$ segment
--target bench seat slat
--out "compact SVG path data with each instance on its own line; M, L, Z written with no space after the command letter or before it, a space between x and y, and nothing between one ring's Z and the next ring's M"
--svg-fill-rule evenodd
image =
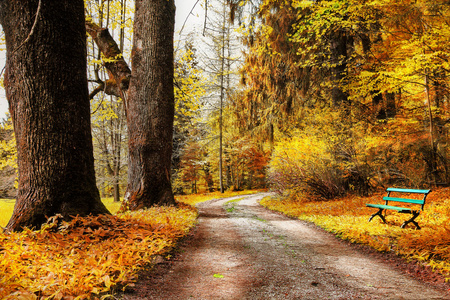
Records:
M412 193L425 194L425 195L431 192L431 190L430 189L426 190L410 189L392 188L387 188L386 191L391 192L397 192L408 193Z
M400 212L412 212L413 210L409 208L399 207L387 205L377 204L366 204L366 206L371 207L377 208L386 209L396 210Z
M424 200L412 199L401 198L389 197L383 197L383 200L388 201L402 202L406 203L419 204L421 205L424 204Z

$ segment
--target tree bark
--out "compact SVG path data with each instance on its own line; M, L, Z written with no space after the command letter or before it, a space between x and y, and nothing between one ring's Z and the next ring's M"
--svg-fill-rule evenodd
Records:
M86 37L84 11L84 4L82 0L62 0L54 1L42 0L0 1L0 22L4 28L7 50L7 59L4 83L17 142L19 181L18 194L13 214L7 226L7 230L19 230L23 227L36 227L45 222L47 217L60 213L67 219L71 216L109 213L101 201L95 180L93 151L90 127L90 105L88 95L86 64Z
M99 81L99 86L91 93L90 98L92 99L98 92L103 91L107 94L123 98L129 86L129 80L131 75L131 71L123 56L122 52L119 47L110 34L107 28L102 28L91 21L86 21L85 25L87 33L92 37L104 57L113 61L106 61L105 66L108 72L109 79L105 82Z
M128 91L127 114L129 141L129 155L128 184L121 210L129 209L134 210L155 205L170 205L175 204L170 180L172 148L174 105L173 75L174 71L173 58L173 41L175 6L173 0L136 0L135 5L135 17L132 56L132 74Z

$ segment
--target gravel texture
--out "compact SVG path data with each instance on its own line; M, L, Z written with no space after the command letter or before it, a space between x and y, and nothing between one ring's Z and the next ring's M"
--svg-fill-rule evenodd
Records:
M259 205L258 201L268 194L262 194L212 200L198 205L200 214L198 225L191 235L185 240L170 260L160 260L153 269L143 272L135 287L122 296L124 300L147 299L422 299L450 299L449 286L439 282L431 272L417 269L397 258L374 253L373 251L344 242L311 224L290 218L270 211ZM406 272L420 275L429 282L420 281Z

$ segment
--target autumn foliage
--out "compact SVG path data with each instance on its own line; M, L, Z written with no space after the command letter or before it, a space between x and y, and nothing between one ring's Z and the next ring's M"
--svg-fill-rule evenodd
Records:
M275 0L251 1L229 0L230 5L237 10L247 5L257 4L251 17L240 21L245 48L244 64L240 68L242 87L228 90L223 109L219 114L216 103L208 105L214 95L209 87L217 84L201 71L199 52L195 41L191 40L178 53L175 65L175 109L172 169L174 192L181 194L209 191L207 196L179 196L180 201L192 204L223 195L212 191L219 189L219 123L223 125L223 178L225 189L234 190L269 186L285 198L262 201L266 206L317 224L352 242L363 243L381 251L394 251L400 255L422 261L450 278L450 240L448 188L435 190L435 186L450 186L449 128L450 122L449 88L450 66L450 3L443 0L362 1L356 0ZM0 235L0 278L0 298L38 298L63 299L100 297L133 284L138 269L151 262L154 256L166 253L195 223L195 210L182 206L178 208L157 208L114 216L77 217L67 224L52 218L41 230ZM122 102L117 100L109 106L102 97L97 96L92 102L95 128L96 146L102 154L97 156L98 173L114 177L117 193L120 186L117 177L126 173L121 167L123 120ZM382 201L379 192L389 186L424 188L434 188L418 221L423 229L419 231L398 228L405 216L391 213L388 225L366 221L373 211L364 204ZM0 168L14 169L14 140L2 138ZM91 62L97 77L105 59ZM125 13L113 27L125 28ZM116 160L116 171L101 161ZM103 17L103 1L97 15ZM103 155L114 147L114 155ZM12 129L5 122L3 131ZM97 4L88 0L89 7Z
M349 196L331 201L307 201L312 199L308 196L299 196L286 199L267 198L261 201L261 204L271 209L282 212L290 216L314 223L344 239L357 243L368 245L379 251L386 252L393 252L407 259L412 259L432 268L445 276L447 281L450 280L450 229L449 225L450 217L450 207L449 188L433 190L428 196L424 210L417 219L422 229L416 231L413 225L403 229L399 226L409 217L389 210L387 218L388 225L383 223L378 219L372 220L369 224L368 219L375 211L371 208L365 206L366 203L383 203L382 198L385 194L380 192L367 197Z
M53 217L39 230L34 231L27 229L22 232L4 233L0 234L0 299L99 299L132 285L137 278L137 271L151 264L156 255L163 255L173 248L177 240L184 235L194 226L197 214L192 207L180 204L179 208L171 207L155 207L145 210L124 213L116 216L106 215L92 216L84 218L76 217L70 222L61 222L57 217Z
M196 225L197 211L193 206L198 203L216 198L227 197L257 192L257 191L213 193L181 196L177 197L178 207L153 207L149 209L123 213L116 215L105 215L85 217L76 217L70 222L63 222L57 217L50 217L40 230L26 230L22 232L0 233L0 295L0 299L107 299L133 285L138 278L138 271L151 266L157 256L162 256L170 259L170 252L175 246L177 241L184 236ZM109 199L105 203L112 212L117 211L120 204ZM0 209L1 215L10 215L12 212L8 204L2 203ZM2 222L6 224L7 218Z
M288 194L302 191L329 199L351 193L368 195L379 187L394 186L424 188L450 185L450 161L448 155L449 86L448 49L450 5L445 1L367 1L345 0L321 1L265 0L258 7L259 22L251 26L242 26L245 42L249 46L241 72L245 89L242 97L235 99L233 106L237 126L245 133L274 147L269 165L268 182L277 191Z

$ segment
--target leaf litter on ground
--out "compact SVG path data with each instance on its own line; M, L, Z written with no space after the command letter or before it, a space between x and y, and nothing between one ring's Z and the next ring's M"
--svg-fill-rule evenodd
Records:
M149 265L156 256L165 254L174 247L177 240L186 235L196 222L197 212L193 207L180 203L178 207L153 207L149 209L115 215L90 216L85 218L75 217L69 222L60 222L58 217L52 217L39 231L26 229L22 232L0 233L0 299L104 299L115 291L131 286L137 279L137 270Z
M375 218L369 224L368 219L375 211L364 204L369 203L377 203L382 204L382 197L386 194L381 192L367 197L362 197L351 195L340 199L327 201L308 201L302 200L312 198L299 195L290 198L278 197L268 197L262 200L261 204L269 209L281 212L289 216L314 223L319 226L343 239L356 243L367 245L381 252L394 252L405 259L418 261L438 272L445 277L446 281L450 281L450 200L449 194L450 188L439 188L429 194L424 210L417 219L422 229L418 230L411 227L403 229L399 226L409 217L392 211L387 217L388 225Z

